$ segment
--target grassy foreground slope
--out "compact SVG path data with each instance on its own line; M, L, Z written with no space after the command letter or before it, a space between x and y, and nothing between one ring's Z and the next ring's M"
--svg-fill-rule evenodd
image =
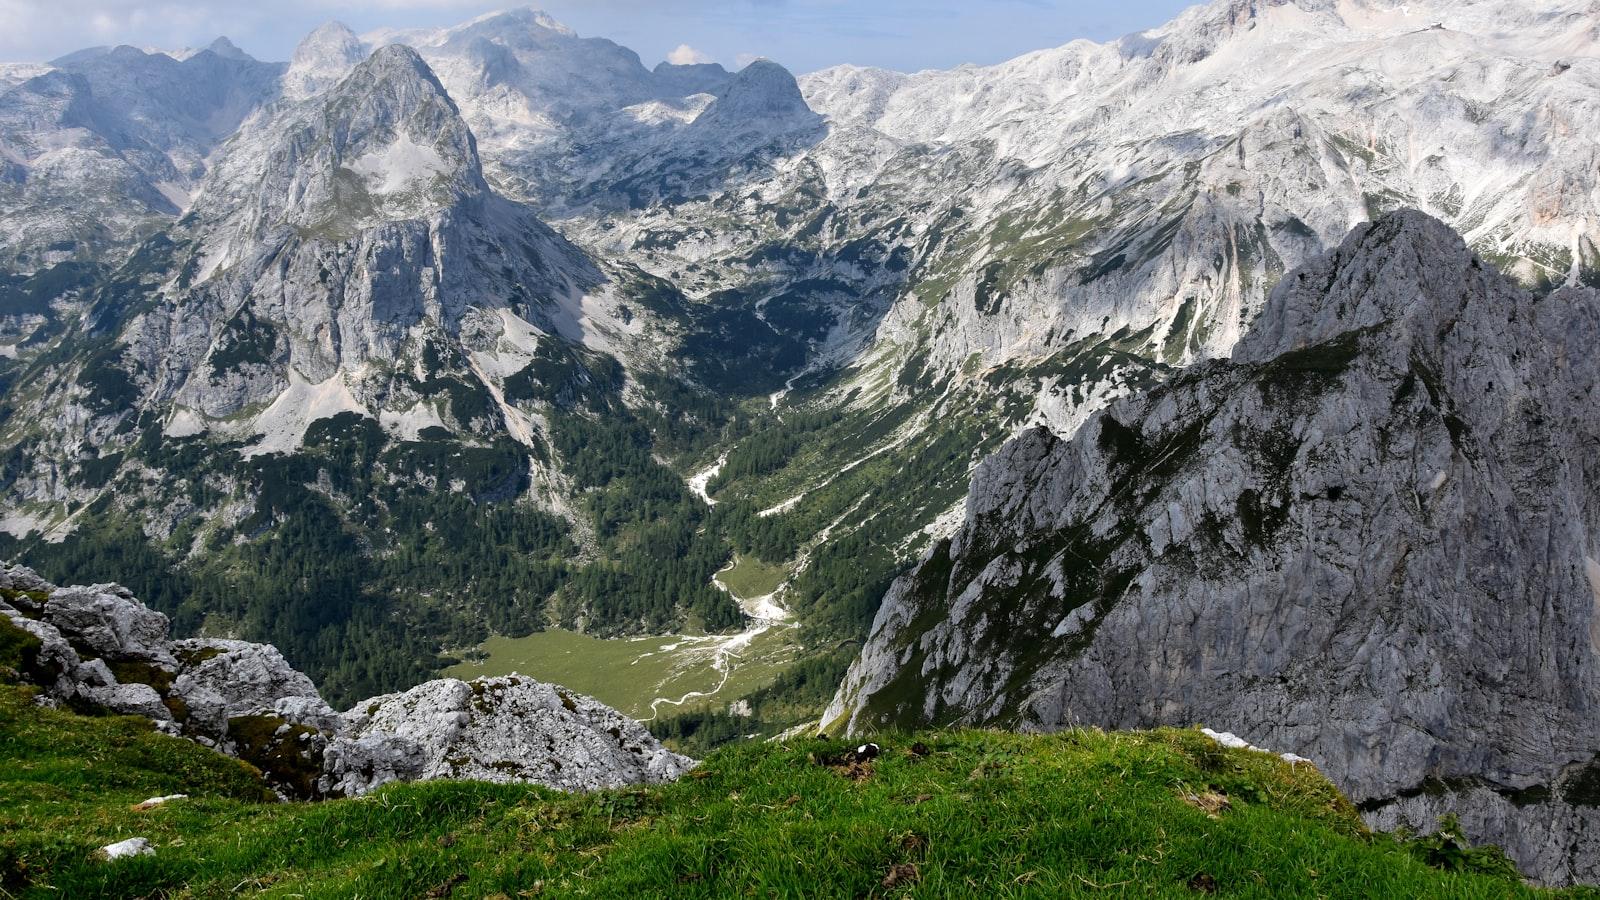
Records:
M450 783L391 786L365 798L310 805L265 802L249 768L186 742L157 735L137 719L88 717L35 708L26 689L0 685L0 897L213 897L237 893L276 897L1055 897L1083 895L1289 897L1473 897L1556 896L1528 890L1487 856L1367 834L1347 801L1308 765L1293 767L1268 755L1222 749L1195 731L1107 734L1089 730L1037 737L977 731L888 737L881 757L861 764L845 761L845 744L816 740L726 748L680 784L575 797L526 786ZM105 863L92 858L97 847L135 835L150 839L157 855ZM131 807L147 797L182 792L192 797L142 812Z

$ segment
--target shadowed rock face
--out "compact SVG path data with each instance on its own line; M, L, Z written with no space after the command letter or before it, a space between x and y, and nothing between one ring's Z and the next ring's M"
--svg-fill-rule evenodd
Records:
M24 672L2 674L39 685L47 701L150 718L162 732L185 737L257 765L280 794L294 798L358 796L389 782L448 778L535 783L562 790L587 790L672 781L694 766L696 761L664 749L641 724L588 697L519 676L464 682L452 679L428 682L404 693L364 700L342 715L329 708L310 679L290 666L274 646L227 640L170 640L168 620L116 585L57 588L23 567L0 567L0 622L29 633L39 645L24 655Z
M1600 461L1599 361L1600 295L1572 288L1536 300L1479 260L1448 227L1406 211L1357 229L1337 251L1288 276L1230 361L1204 365L1145 395L1115 403L1067 442L1038 429L1015 439L976 473L963 529L894 585L826 721L855 731L925 722L995 723L1050 730L1082 723L1123 728L1206 723L1314 760L1380 823L1429 828L1438 812L1459 812L1474 838L1504 844L1530 875L1552 882L1600 878L1593 835L1600 811L1561 802L1580 793L1600 750L1600 565Z

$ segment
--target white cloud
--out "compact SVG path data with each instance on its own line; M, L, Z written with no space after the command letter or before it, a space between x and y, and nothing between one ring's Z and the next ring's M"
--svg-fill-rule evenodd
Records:
M711 57L704 53L685 43L681 44L667 55L667 62L676 65L682 65L705 64L713 61Z
M745 52L737 55L736 60L736 69L742 69L755 62L767 58L761 55Z

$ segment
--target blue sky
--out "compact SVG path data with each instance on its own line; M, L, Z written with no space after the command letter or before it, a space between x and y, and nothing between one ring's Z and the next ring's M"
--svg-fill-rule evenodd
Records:
M586 36L608 37L636 50L650 66L676 52L678 59L707 59L733 66L752 56L769 56L799 73L845 62L908 70L951 67L966 62L987 64L1082 37L1104 40L1160 24L1195 0L548 0L538 5ZM0 0L0 61L39 61L86 46L114 43L167 47L199 46L224 33L253 55L267 59L286 59L301 36L321 22L336 17L361 32L372 28L451 24L509 4L453 0L338 0L334 2L205 0L154 3L129 0Z

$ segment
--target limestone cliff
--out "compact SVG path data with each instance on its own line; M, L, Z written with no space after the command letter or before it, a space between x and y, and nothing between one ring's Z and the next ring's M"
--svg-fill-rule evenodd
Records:
M1114 403L1068 441L1038 429L1016 439L977 471L960 533L935 547L889 591L867 644L824 720L856 732L909 723L990 723L1037 729L1209 724L1314 760L1380 824L1429 827L1440 812L1458 812L1475 838L1503 844L1528 873L1551 883L1600 878L1592 789L1600 746L1600 460L1599 382L1600 295L1572 288L1536 299L1477 258L1449 228L1419 213L1402 212L1356 230L1338 250L1288 276L1229 360L1198 366L1151 392Z

